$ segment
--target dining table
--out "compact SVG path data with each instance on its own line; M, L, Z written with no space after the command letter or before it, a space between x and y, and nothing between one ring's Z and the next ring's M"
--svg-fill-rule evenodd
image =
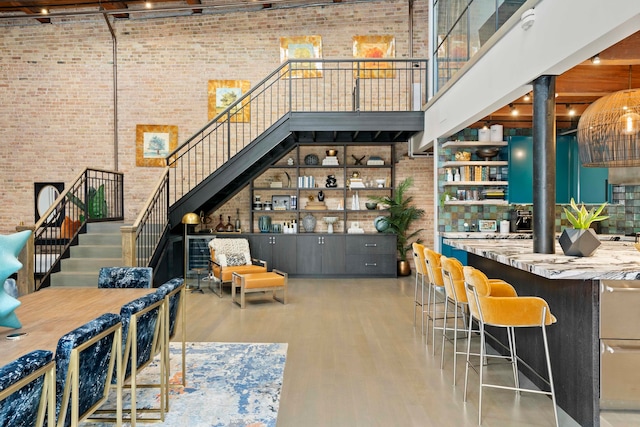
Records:
M50 350L55 353L59 338L105 313L112 313L119 314L122 306L127 303L150 293L156 292L153 288L135 289L108 289L93 287L75 287L63 288L46 288L19 298L21 305L14 310L22 326L18 329L0 327L0 367L36 349ZM23 334L16 337L11 336L16 334Z

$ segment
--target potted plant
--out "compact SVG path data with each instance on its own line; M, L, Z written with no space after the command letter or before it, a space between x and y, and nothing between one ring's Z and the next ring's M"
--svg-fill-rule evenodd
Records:
M410 177L402 181L396 188L392 196L372 196L368 198L373 201L385 206L389 214L381 219L387 226L384 232L396 234L397 238L398 266L398 274L402 276L411 275L411 270L407 258L407 252L412 249L413 242L422 243L421 239L413 239L424 229L419 229L409 232L410 227L413 222L423 217L425 213L424 210L411 205L413 198L405 194L408 189L413 185L413 179Z
M591 256L601 244L594 230L590 227L593 222L601 221L610 217L601 215L607 203L603 203L598 209L594 208L587 210L583 203L579 208L572 197L570 204L572 211L565 207L564 210L568 220L574 228L565 228L559 239L559 242L565 255L572 256Z

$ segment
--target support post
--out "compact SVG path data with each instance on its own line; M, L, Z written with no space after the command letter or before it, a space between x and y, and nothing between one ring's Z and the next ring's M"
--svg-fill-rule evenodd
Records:
M555 86L556 76L543 75L533 81L533 121L532 125L533 141L533 253L555 254L555 212L556 190L556 136L555 113Z

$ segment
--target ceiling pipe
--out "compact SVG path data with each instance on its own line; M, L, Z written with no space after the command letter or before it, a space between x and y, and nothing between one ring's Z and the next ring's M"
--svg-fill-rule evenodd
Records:
M113 154L114 170L118 172L119 160L118 154L119 148L118 123L118 100L117 91L118 87L117 58L117 39L116 34L106 13L103 16L111 34L112 42L113 77L113 148L114 152Z

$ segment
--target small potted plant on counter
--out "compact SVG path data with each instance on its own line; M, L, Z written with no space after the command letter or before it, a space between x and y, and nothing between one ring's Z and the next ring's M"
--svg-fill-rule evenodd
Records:
M405 178L396 188L392 197L386 196L382 197L376 196L371 196L370 200L383 205L390 215L379 218L385 222L384 232L396 234L397 238L398 266L398 274L401 276L407 276L411 274L410 264L407 260L407 253L412 247L413 239L424 229L419 229L410 233L409 229L413 222L423 217L425 213L424 210L411 205L413 198L404 194L413 184L413 178ZM421 243L421 238L414 241Z
M587 210L583 203L579 208L572 197L570 204L572 212L566 208L563 208L568 220L574 228L565 228L559 238L559 242L565 255L572 256L591 256L601 244L594 230L590 227L593 222L601 221L610 217L601 215L607 203L603 203L599 208L593 208Z

